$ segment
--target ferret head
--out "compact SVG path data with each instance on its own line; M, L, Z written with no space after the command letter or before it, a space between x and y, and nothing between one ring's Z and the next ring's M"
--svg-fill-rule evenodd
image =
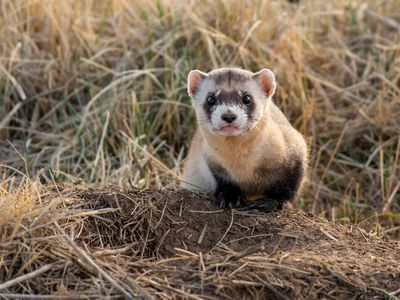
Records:
M199 125L206 127L211 134L225 136L236 136L244 134L254 128L262 117L263 113L273 94L276 86L274 74L268 69L263 69L257 73L253 73L245 70L234 68L223 68L214 70L207 74L197 70L191 71L188 76L188 92L193 101Z

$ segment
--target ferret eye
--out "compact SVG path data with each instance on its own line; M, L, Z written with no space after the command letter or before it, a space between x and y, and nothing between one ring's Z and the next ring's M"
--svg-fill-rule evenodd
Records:
M216 102L216 98L213 96L208 96L207 99L207 104L211 106L215 104Z
M246 105L250 105L252 102L252 97L250 95L246 94L245 94L242 99L243 103Z

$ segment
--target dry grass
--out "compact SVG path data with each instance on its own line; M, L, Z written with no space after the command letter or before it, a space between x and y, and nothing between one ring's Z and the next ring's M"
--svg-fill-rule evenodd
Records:
M336 221L358 224L381 236L399 238L400 234L400 161L400 34L400 7L397 0L377 1L298 1L144 1L138 0L82 1L0 0L0 165L6 184L21 172L34 179L39 173L41 180L53 182L82 180L90 184L131 184L141 187L174 188L176 184L190 137L195 127L195 120L185 88L185 78L190 69L198 68L205 71L222 66L239 66L253 70L266 66L275 70L279 85L275 100L297 128L306 136L310 146L312 159L310 186L298 205Z

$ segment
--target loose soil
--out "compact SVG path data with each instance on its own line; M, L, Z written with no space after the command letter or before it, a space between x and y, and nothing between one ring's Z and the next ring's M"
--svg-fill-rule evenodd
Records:
M57 187L41 199L42 203L51 203L53 198L61 199L44 213L26 218L24 227L13 231L4 228L0 246L0 298L9 299L10 295L31 293L61 297L104 298L125 298L124 292L141 298L250 299L396 299L400 294L400 248L398 242L382 240L356 227L349 227L331 223L319 217L294 209L268 214L244 210L219 209L203 197L186 191L166 192L132 190L128 191L105 190L101 191L85 190L73 187ZM51 272L43 273L2 290L1 282L8 282L24 273L23 269L30 257L29 251L18 243L24 242L25 246L34 242L39 258L28 269L37 269L43 265L54 264ZM98 272L97 267L110 275L111 280ZM11 249L17 249L16 254L11 254ZM92 263L88 262L86 256L92 259ZM60 224L61 231L54 223Z

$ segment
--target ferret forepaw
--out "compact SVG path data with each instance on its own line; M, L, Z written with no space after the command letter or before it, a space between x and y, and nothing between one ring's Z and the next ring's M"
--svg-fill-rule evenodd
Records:
M268 213L271 212L282 210L283 204L283 202L281 201L270 199L266 199L264 200L260 200L252 201L247 203L247 208L252 209L256 209L260 211Z
M246 206L246 203L245 198L242 194L234 193L227 191L224 191L220 192L214 196L213 203L215 204L221 208L228 208L242 207Z

